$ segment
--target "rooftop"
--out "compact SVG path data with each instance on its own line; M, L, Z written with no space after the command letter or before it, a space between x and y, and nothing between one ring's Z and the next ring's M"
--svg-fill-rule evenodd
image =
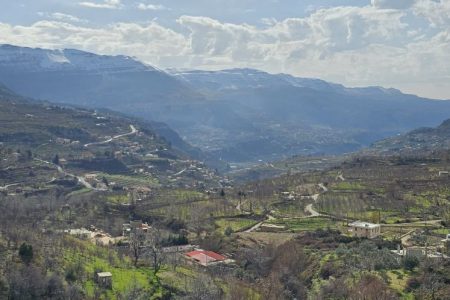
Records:
M96 276L101 277L112 277L112 274L109 272L100 272L96 274L98 275Z
M189 252L185 255L199 262L200 264L205 265L212 262L222 261L226 260L226 257L211 251L199 250Z
M368 228L375 228L381 226L378 224L371 223L359 221L355 221L355 222L349 224L350 227Z

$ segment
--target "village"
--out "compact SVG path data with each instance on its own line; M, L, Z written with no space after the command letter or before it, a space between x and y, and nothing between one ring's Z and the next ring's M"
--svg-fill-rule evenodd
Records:
M197 267L200 272L204 268L213 268L220 265L227 265L231 267L235 262L229 255L221 254L211 251L202 249L197 245L186 244L182 243L178 245L165 246L158 244L152 234L154 234L154 228L140 220L134 220L122 225L122 235L115 237L104 231L94 226L88 228L70 229L64 230L63 233L94 244L94 245L102 247L112 248L125 253L139 253L139 257L136 256L136 261L140 258L145 259L150 250L159 252L155 254L164 257L164 261L176 261L187 266ZM113 280L112 273L107 270L97 271L94 277L96 282L101 288L112 289Z
M356 271L362 280L367 276L385 289L406 296L419 291L413 290L415 282L423 282L429 265L445 267L449 261L449 216L446 212L448 201L449 168L446 155L421 158L348 157L324 168L300 170L294 158L284 162L269 162L265 167L280 170L279 177L246 178L236 173L221 174L205 162L198 161L174 148L137 121L121 120L84 111L76 112L63 110L70 114L63 117L76 123L80 119L92 125L86 129L66 129L56 125L49 128L50 134L44 138L40 137L33 148L7 143L0 146L0 204L2 208L2 232L0 236L0 251L6 250L8 262L27 270L30 265L48 268L68 286L82 286L87 299L121 299L129 293L153 294L160 298L165 292L183 297L200 290L204 293L216 292L229 295L236 291L245 291L247 299L255 299L270 292L274 285L278 291L291 292L291 281L309 293L323 293L338 280L343 288ZM26 277L28 272L7 275L12 279ZM39 113L34 113L25 120L34 121ZM34 259L28 256L32 246Z

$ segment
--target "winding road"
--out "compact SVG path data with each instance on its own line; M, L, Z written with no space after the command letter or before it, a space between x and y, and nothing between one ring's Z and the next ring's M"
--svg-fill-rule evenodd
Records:
M313 208L313 204L310 204L305 207L305 212L309 213L309 216L308 214L307 218L310 217L318 217L322 215Z
M304 211L309 214L309 215L304 218L318 217L323 215L322 214L315 210L313 206L318 200L320 196L321 193L320 193L310 196L310 198L314 200L314 203L309 204L306 206ZM322 193L328 192L328 188L322 183L318 184L318 186L322 189Z
M89 147L89 146L106 144L111 142L116 139L135 134L138 132L134 125L130 125L131 132L114 136L104 141L91 143L85 144L84 147Z
M254 231L261 227L264 223L271 220L275 220L275 216L274 218L270 213L268 214L267 214L265 219L262 221L256 224L252 227L244 231L245 233L249 233Z
M21 184L22 183L12 183L14 184L9 184L4 186L0 186L0 191L4 191L8 189L9 187L14 186Z
M104 189L101 189L95 188L82 177L83 176L78 176L74 174L66 172L62 167L51 162L36 158L34 158L34 160L51 165L55 167L59 173L65 176L74 177L72 178L77 178L78 182L88 189L99 191L104 191Z

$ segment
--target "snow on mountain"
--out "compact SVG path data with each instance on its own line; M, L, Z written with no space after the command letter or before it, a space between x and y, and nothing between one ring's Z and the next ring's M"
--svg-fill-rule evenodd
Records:
M186 71L168 70L168 72L183 81L198 88L213 90L232 90L246 88L257 88L270 86L273 87L285 87L290 86L308 88L316 90L323 90L344 91L345 87L341 85L327 82L319 79L301 78L286 74L271 74L263 71L252 69L229 69L218 71L206 71L192 70Z
M190 85L203 90L211 90L215 91L232 90L247 88L276 87L288 87L305 88L325 92L333 92L350 95L363 95L368 94L372 95L395 94L402 94L399 90L389 88L377 87L349 88L342 85L329 82L320 79L296 77L291 75L282 73L278 74L271 74L260 70L244 68L245 69L231 69L216 71L188 70L182 70L170 69L166 71L181 80Z
M44 70L55 71L75 71L79 70L88 71L100 71L119 72L124 70L145 71L157 71L156 69L148 65L142 63L129 56L113 56L97 55L83 51L70 49L60 50L50 50L35 48L30 48L18 47L10 45L0 45L0 67L18 71L35 72Z

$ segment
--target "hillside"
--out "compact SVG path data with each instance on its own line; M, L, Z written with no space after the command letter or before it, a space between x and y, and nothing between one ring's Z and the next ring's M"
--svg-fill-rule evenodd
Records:
M442 150L450 149L450 120L446 120L440 126L433 128L420 128L409 132L405 134L379 141L375 143L369 148L365 152L381 154L393 154L397 153L408 154L416 154Z
M209 170L200 163L190 158L187 154L175 149L163 138L158 135L150 123L111 113L101 113L85 109L59 106L29 100L15 94L3 86L0 86L0 147L6 156L1 163L3 168L1 179L3 185L19 182L25 186L30 182L34 184L60 177L67 173L82 178L88 173L98 173L100 182L93 181L104 189L109 189L100 181L105 178L119 186L194 186L200 181L204 183L213 178ZM35 174L35 167L39 169L49 169L49 172L42 172L43 178L36 176L18 176L26 170ZM65 170L57 172L56 164ZM157 124L162 128L163 124Z
M3 44L0 48L0 80L13 90L26 96L52 101L87 106L93 108L106 108L150 120L168 124L188 143L202 150L210 160L222 160L226 162L240 163L277 160L297 155L316 155L345 153L357 150L378 140L424 126L435 126L450 116L450 102L432 100L403 94L397 90L377 87L359 88L350 88L316 79L299 78L284 74L272 74L250 69L236 69L212 72L171 70L167 73L125 56L102 56L76 50L53 50L22 48ZM171 143L194 155L194 151L175 135L168 135Z
M381 292L388 299L419 299L430 296L427 279L433 274L435 282L442 283L449 281L448 262L443 254L442 238L449 233L450 211L447 173L441 172L449 169L449 153L444 151L432 157L370 157L348 158L301 157L266 165L278 174L284 170L301 171L237 186L215 175L204 166L176 150L156 134L148 123L114 113L59 106L23 98L0 86L0 280L0 299L12 295L29 295L29 299L69 298L84 299L199 299L206 295L205 299L278 299L282 293L285 299L314 297L318 299L331 299L337 289L344 299L358 299L361 290L368 282L376 286L369 294L375 299ZM381 235L373 240L352 236L348 224L356 219L381 223ZM400 245L408 249L425 249L438 260L431 261L421 257L413 261L400 257L395 249ZM186 252L198 247L224 261L206 262L190 258L201 251ZM111 275L111 287L104 287L95 279L99 272ZM448 292L447 285L439 284L431 292L444 300ZM136 233L127 235L127 227ZM138 228L148 231L139 233Z
M184 106L187 102L192 106L203 102L203 97L164 72L125 56L102 56L76 50L51 50L24 48L7 45L0 45L0 81L19 94L32 98L95 108L107 108L145 118L149 121L170 122L182 122L184 114ZM182 143L176 135L172 134L173 142L188 152L192 150L186 143ZM161 129L167 134L167 128ZM166 114L168 118L160 118ZM171 114L164 113L169 110Z

